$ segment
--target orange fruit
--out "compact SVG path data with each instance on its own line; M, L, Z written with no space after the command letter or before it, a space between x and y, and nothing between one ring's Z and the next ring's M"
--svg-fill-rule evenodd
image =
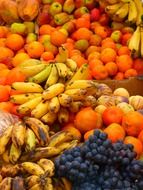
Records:
M17 34L11 34L9 35L8 35L7 39L6 37L5 45L9 48L15 51L17 51L21 49L24 45L25 42L24 41L23 37L21 35Z
M116 59L116 63L118 67L118 70L121 72L125 72L129 69L131 69L133 65L133 61L131 57L128 55L120 55L122 56L117 56Z
M136 70L134 69L128 69L125 73L125 75L124 73L125 78L136 77L138 74Z
M91 70L93 69L94 71L94 67L95 69L97 65L103 65L103 62L100 60L95 58L89 61L89 66Z
M76 114L74 123L76 128L82 133L85 133L90 130L100 128L102 127L102 120L101 115L94 111L91 107L86 107L88 108L84 108Z
M14 52L10 49L6 47L0 47L0 62L2 62L8 58L12 58L14 56Z
M119 56L122 55L130 55L131 52L130 51L128 47L126 46L121 46L118 50L118 52L117 52Z
M125 132L124 128L120 125L116 123L113 123L109 125L104 129L104 131L108 136L108 137L113 143L119 140L124 140L125 136Z
M87 63L87 60L83 57L82 56L77 54L78 55L74 55L70 58L72 59L76 62L78 67L79 67L84 64Z
M8 101L6 102L0 102L0 110L5 111L9 113L11 113L13 109L13 103L12 103Z
M117 73L114 78L116 80L123 80L124 78L124 73L120 72L117 72Z
M56 46L60 46L66 42L67 38L67 36L62 32L57 30L51 33L51 37L50 40L52 44Z
M139 139L132 136L126 136L124 140L124 143L127 144L132 144L134 148L134 150L137 154L137 158L141 155L143 151L143 147L142 143Z
M51 52L43 52L41 56L41 60L47 61L55 59L54 58L54 54Z
M115 62L109 62L105 64L105 67L107 71L109 76L113 76L116 75L116 74L118 70L118 68Z
M84 134L84 141L88 140L88 139L92 134L93 136L94 130L95 129L88 131Z
M142 75L143 73L143 59L142 58L138 58L134 60L133 64L133 68L136 70L139 75Z
M39 34L42 35L49 34L50 36L52 32L55 31L55 28L47 24L42 25L39 29Z
M27 44L25 48L28 54L31 58L40 58L44 51L44 47L41 43L37 41L34 41L32 42L28 44Z
M102 115L103 123L107 126L113 123L121 124L123 116L124 115L121 109L115 106L110 106L112 107L108 107L107 110L106 108Z
M90 45L96 46L100 46L102 41L102 40L101 36L97 35L98 34L94 34L92 35L91 36L89 42Z
M93 68L92 68L91 72L93 77L97 80L103 80L107 78L108 77L108 73L104 65L100 64L97 65Z
M142 129L138 136L138 138L143 144L143 131Z
M92 32L88 29L84 27L82 28L80 28L75 31L72 35L72 38L76 40L85 39L86 40L90 40L90 36L92 35Z
M143 129L143 115L140 113L136 111L131 111L133 112L130 112L124 115L122 119L122 125L124 128L127 134L127 135L134 136L138 136L139 134Z
M81 18L77 18L75 21L75 23L76 29L82 28L85 27L83 28L88 28L89 30L90 26L90 20L88 18L80 17Z
M128 46L128 43L131 37L132 37L132 33L126 33L124 34L123 35L121 40L121 44L126 46L127 44Z
M26 53L19 53L15 55L12 60L12 65L15 67L22 63L24 61L30 59L29 55Z
M76 128L75 127L74 123L69 123L65 125L62 129L62 130L67 131L69 132L79 140L81 140L81 135L80 131Z
M105 62L103 63L113 62L117 59L116 58L117 55L115 50L111 48L106 48L101 51L101 56L100 57L101 61Z
M88 55L95 52L100 52L101 51L101 47L99 46L89 46L86 51L85 53L86 57L90 56Z
M10 94L8 88L6 86L0 85L0 93L1 91L0 96L0 102L4 102L9 100L9 96Z
M106 27L102 26L99 26L95 27L95 28L94 32L102 38L105 39L108 35L108 33Z
M116 47L116 43L114 42L104 42L101 48L102 50L106 48L111 48L115 50L115 52L117 48Z
M0 63L0 70L7 69L8 69L7 65L6 65L2 63Z
M95 52L90 53L88 56L88 61L92 61L94 59L100 59L100 53L95 51Z

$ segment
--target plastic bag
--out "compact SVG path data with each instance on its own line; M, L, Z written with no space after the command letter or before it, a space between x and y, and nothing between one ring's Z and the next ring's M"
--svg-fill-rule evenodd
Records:
M5 112L1 110L0 111L0 136L2 136L2 135L10 125L12 125L19 121L19 118L18 117L7 112Z

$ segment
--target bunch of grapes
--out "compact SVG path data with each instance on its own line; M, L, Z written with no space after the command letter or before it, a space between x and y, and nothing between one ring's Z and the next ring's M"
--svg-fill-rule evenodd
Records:
M60 156L55 160L56 174L57 177L65 177L71 181L73 185L72 190L143 190L143 162L136 159L136 154L133 150L133 146L129 144L127 145L120 141L113 143L108 139L106 134L98 130L95 130L93 135L89 137L89 139L80 146L71 149L66 151Z

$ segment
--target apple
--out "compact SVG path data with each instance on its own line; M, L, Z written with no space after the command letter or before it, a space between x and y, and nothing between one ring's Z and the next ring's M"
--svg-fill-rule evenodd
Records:
M45 24L49 24L51 20L51 15L47 12L43 12L39 13L39 14L37 18L37 24L40 26Z
M121 42L122 34L123 33L119 30L116 30L112 32L110 37L112 38L114 42L119 43Z
M85 0L85 6L90 10L94 8L96 3L95 4L95 0Z
M62 5L58 2L53 2L50 7L49 9L49 13L53 16L57 14L62 12Z
M84 52L89 46L89 42L86 40L84 39L82 39L75 42L75 48L81 51L82 52Z
M26 38L26 43L30 43L37 40L37 35L34 33L28 33L27 37Z
M99 21L100 24L104 26L106 26L109 25L109 21L110 21L110 19L109 16L107 15L107 13L103 13L100 15L100 17L98 21ZM100 9L99 9L100 10ZM100 12L101 12L101 11Z
M26 33L26 28L25 24L21 23L13 23L10 28L10 29L12 33L16 33L21 35L25 35Z
M74 12L74 16L75 18L79 18L83 15L87 13L89 13L89 11L87 7L81 6L83 7L77 8Z
M91 10L90 14L90 18L92 22L97 21L100 19L101 13L100 15L100 10L96 8L95 8Z

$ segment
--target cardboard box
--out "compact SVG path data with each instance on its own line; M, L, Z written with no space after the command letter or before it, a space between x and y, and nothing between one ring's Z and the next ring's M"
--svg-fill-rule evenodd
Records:
M132 95L142 95L143 97L143 77L142 79L140 78L133 78L135 77L132 78L119 81L115 80L106 80L96 81L98 82L107 84L112 90L116 90L114 89L118 88L122 87L127 89L131 96Z

